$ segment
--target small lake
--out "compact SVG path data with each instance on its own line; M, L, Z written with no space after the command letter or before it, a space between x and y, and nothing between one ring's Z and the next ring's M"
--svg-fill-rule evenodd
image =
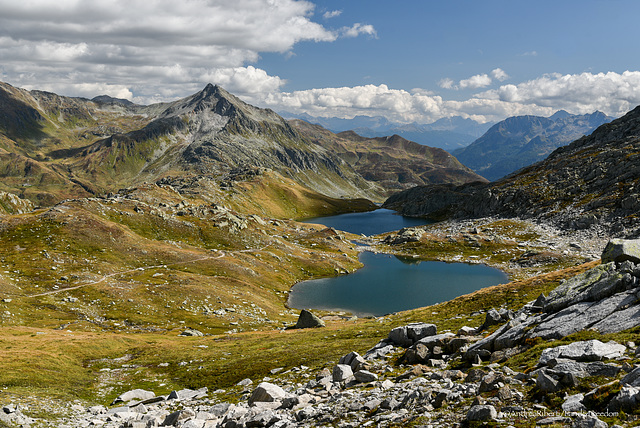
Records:
M359 234L363 234L369 236L384 233L401 229L405 227L410 227L428 224L433 222L420 218L404 217L396 214L395 211L386 209L376 209L378 210L368 212L350 213L332 216L312 218L303 221L309 223L322 224L328 227L332 227L338 230Z
M317 309L349 312L359 316L379 316L394 312L422 307L450 300L458 296L486 287L508 282L507 275L500 270L483 265L473 265L461 263L429 262L417 262L412 259L400 259L394 256L365 252L360 255L360 260L365 266L354 273L337 277L305 281L297 284L292 288L288 303L290 307L300 309Z

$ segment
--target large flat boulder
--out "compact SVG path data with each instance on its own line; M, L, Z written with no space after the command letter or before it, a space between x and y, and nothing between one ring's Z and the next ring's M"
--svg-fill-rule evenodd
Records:
M129 402L135 400L145 400L150 399L156 397L154 392L141 389L135 389L125 392L120 395L114 400L112 404L124 402Z
M626 350L626 347L614 341L604 343L598 340L590 340L588 341L574 342L570 344L546 349L543 351L539 361L539 365L546 365L550 360L559 358L570 359L577 361L600 361L604 359L610 359L617 358L623 355Z
M597 301L610 296L625 289L626 285L623 280L623 274L616 269L615 263L609 263L598 266L569 279L552 291L551 291L544 304L544 312L549 313L554 313L575 304L586 301Z
M612 239L606 246L601 256L602 263L617 262L630 261L634 263L640 263L640 239L633 240L617 239Z

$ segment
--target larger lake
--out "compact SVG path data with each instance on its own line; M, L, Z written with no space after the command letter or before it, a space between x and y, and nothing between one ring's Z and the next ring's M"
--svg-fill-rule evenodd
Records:
M403 259L388 255L365 252L360 255L360 260L365 266L354 273L337 277L306 281L297 284L292 288L288 303L290 307L301 309L316 309L344 311L360 316L371 315L378 316L390 313L422 307L449 300L485 287L508 282L508 276L501 271L484 265L457 263L431 262L419 262L413 259ZM341 230L358 234L373 235L398 230L402 228L427 224L428 220L398 216L393 210L380 209L372 212L342 214L335 216L314 218L306 221L310 223L318 223Z
M305 281L297 284L292 288L288 303L290 307L301 309L317 309L349 312L359 316L371 315L376 316L430 305L449 300L485 287L508 282L507 275L501 271L484 265L473 265L461 263L429 262L418 262L389 255L364 252L359 257L365 266L354 273L336 277Z
M312 218L304 221L308 223L316 223L325 225L340 230L357 234L374 235L397 230L407 227L417 226L432 223L425 219L399 216L394 211L386 209L378 209L374 211L355 213L350 213L332 216Z

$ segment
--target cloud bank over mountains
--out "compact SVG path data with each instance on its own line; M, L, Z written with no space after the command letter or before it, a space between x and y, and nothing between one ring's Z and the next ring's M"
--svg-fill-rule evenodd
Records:
M621 74L613 72L593 74L585 73L571 75L549 74L536 79L516 84L508 84L474 94L466 100L447 100L442 97L420 89L406 90L391 89L385 85L369 85L353 87L313 89L288 93L275 91L260 102L271 107L296 112L306 112L315 116L350 117L354 115L385 116L392 120L411 122L428 123L443 117L456 116L468 117L482 122L500 120L510 116L523 115L549 116L558 110L563 109L575 114L586 114L598 110L612 116L619 116L640 104L640 71L626 71ZM482 83L482 77L467 80Z
M391 88L385 83L286 91L287 80L255 65L263 53L291 54L298 43L341 43L346 39L361 37L373 39L380 37L376 28L369 23L353 22L333 28L329 24L343 16L340 10L316 10L315 5L307 1L285 0L190 1L158 0L151 2L140 0L106 0L99 2L32 0L0 0L0 80L29 89L43 89L66 95L90 97L105 94L145 104L176 99L197 91L209 83L219 84L248 102L273 109L322 116L351 117L358 115L384 116L394 121L428 123L447 116L461 116L483 121L500 120L508 116L528 114L550 115L560 108L579 115L600 110L611 116L620 116L640 103L640 71L568 74L549 74L518 83L505 70L497 67L457 81L444 76L439 82L427 82L442 89L438 93L420 88L411 89Z

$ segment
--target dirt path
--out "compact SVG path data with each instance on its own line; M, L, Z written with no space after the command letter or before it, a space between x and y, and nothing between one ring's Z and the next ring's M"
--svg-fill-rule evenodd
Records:
M99 284L112 277L145 270L162 268L170 266L186 264L207 260L213 260L223 258L228 254L220 250L216 250L219 254L215 256L208 256L190 260L177 262L166 264L141 267L113 273L104 276L99 280L75 286L45 292L22 297L28 298L37 297L56 294L62 292L68 291ZM253 248L235 251L232 253L261 252L273 244L271 243L259 248Z
M223 252L218 250L219 254L215 256L208 256L186 261L176 262L168 264L141 267L124 271L117 272L105 275L99 280L71 287L64 288L36 294L25 296L23 297L37 297L55 294L61 292L68 291L99 284L112 277L145 270L163 268L169 266L192 263L205 260L219 259L227 255Z

